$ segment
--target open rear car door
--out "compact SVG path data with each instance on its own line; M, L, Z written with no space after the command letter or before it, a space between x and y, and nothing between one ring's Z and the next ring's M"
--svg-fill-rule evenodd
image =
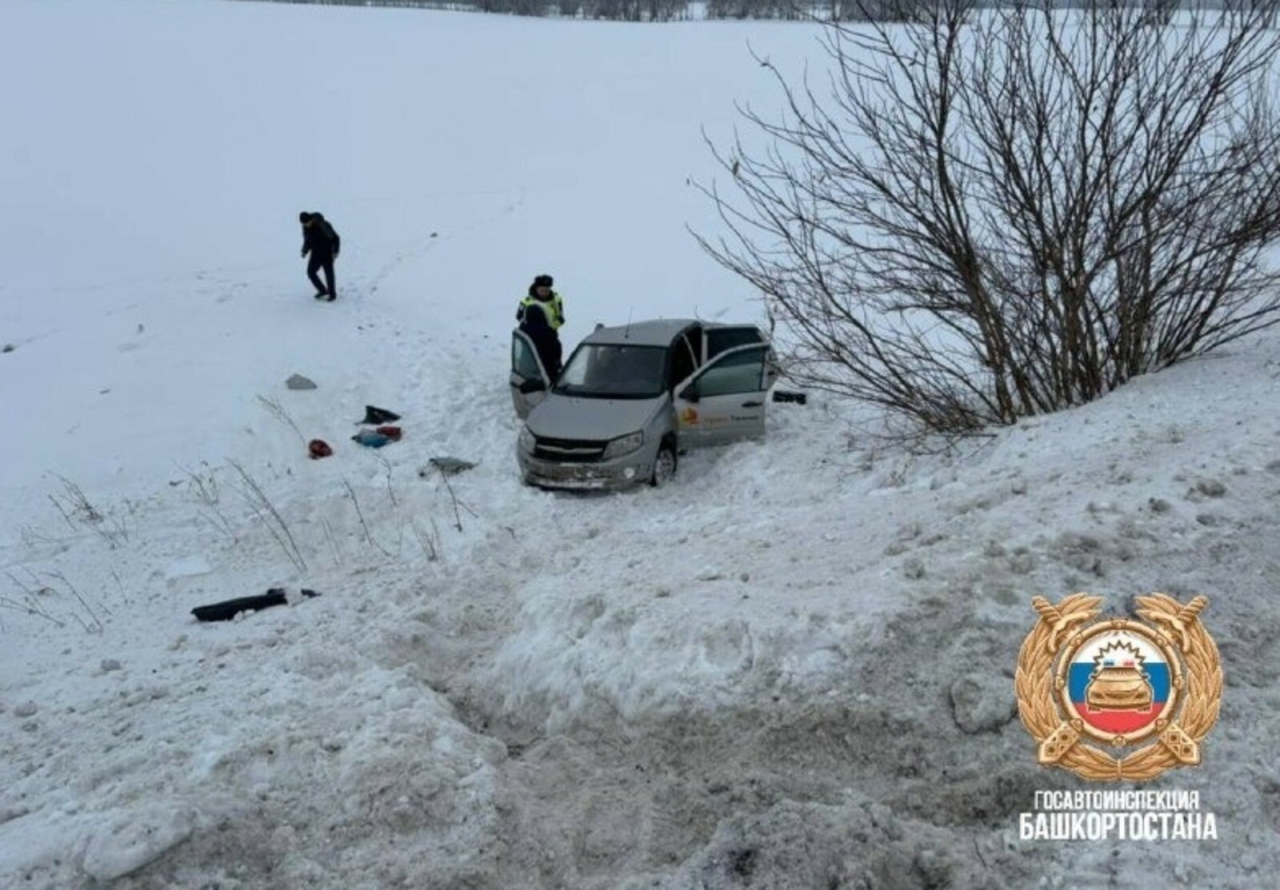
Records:
M729 348L716 356L675 389L674 400L681 447L698 447L723 444L745 438L762 438L765 434L765 414L768 390L775 380L777 373L770 345L764 342Z

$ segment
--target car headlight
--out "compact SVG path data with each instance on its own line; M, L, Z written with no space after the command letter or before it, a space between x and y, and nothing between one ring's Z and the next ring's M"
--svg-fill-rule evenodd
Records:
M525 453L530 454L534 452L536 444L536 439L527 426L523 426L521 430L518 439L518 448Z
M640 448L644 441L643 432L637 432L613 439L608 444L603 453L602 459L607 460L628 454Z

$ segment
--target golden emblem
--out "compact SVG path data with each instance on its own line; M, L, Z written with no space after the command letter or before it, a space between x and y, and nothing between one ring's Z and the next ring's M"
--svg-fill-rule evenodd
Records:
M1039 744L1037 759L1042 766L1059 766L1091 780L1149 780L1174 767L1200 764L1202 742L1218 719L1223 681L1219 651L1198 617L1209 599L1198 595L1185 605L1162 593L1138 597L1138 615L1148 623L1118 618L1095 621L1102 598L1079 592L1054 605L1038 595L1031 601L1040 618L1021 646L1014 686L1022 723Z

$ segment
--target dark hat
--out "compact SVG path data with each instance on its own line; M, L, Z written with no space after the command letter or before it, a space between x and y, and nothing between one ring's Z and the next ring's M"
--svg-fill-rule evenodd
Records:
M308 212L304 211L299 214L299 221L304 224L310 221L312 214Z
M551 275L541 274L536 277L534 281L534 287L553 287L553 279Z

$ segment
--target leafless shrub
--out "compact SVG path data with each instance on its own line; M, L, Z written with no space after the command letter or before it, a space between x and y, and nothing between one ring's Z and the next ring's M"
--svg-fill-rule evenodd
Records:
M760 290L780 326L790 375L810 387L860 399L952 436L1094 400L1137 375L1167 367L1280 321L1280 277L1264 256L1280 234L1280 132L1271 78L1280 43L1263 5L1212 16L1120 1L1071 11L1024 3L983 10L970 0L942 0L908 25L826 25L825 47L835 67L823 99L805 82L795 87L766 59L785 96L787 112L776 122L745 108L742 115L769 148L712 150L738 190L733 200L704 185L730 231L724 239L698 241L714 258Z
M175 464L185 475L187 488L202 509L202 517L217 531L227 536L233 543L238 541L234 527L220 506L221 493L216 475L207 465L204 471L200 472L181 465Z
M438 465L434 459L430 464L419 471L419 475L425 479L432 471L438 474L449 495L455 519L454 528L459 532L464 531L460 515L460 510L465 510L472 516L478 518L476 512L470 507L459 500L452 486L449 478L454 473L444 466Z
M241 493L256 516L267 528L291 562L301 571L307 571L307 564L296 542L288 525L253 477L237 461L229 461L229 465L238 473L241 483Z
M326 540L329 545L335 568L341 568L343 561L343 554L339 542L330 522L326 517L322 521L322 527L324 531Z
M25 525L20 528L20 535L24 545L31 549L53 546L61 547L65 546L64 541L52 534L34 526Z
M12 583L20 589L22 593L21 598L15 598L11 596L0 595L0 609L38 617L59 627L65 626L65 622L51 612L41 601L42 596L48 592L45 588L32 589L21 582L10 573L6 573Z
M398 502L395 494L393 482L393 470L389 461L379 453L376 457L383 468L386 480L388 495L392 505L396 506Z
M440 558L441 548L440 533L433 518L430 523L431 527L429 532L421 528L416 520L411 520L410 526L421 549L429 562L435 562Z
M78 604L80 611L73 612L73 616L85 631L91 633L101 633L103 629L103 623L97 612L69 579L61 572L48 572L45 576L62 584ZM97 607L107 614L111 611L101 604Z
M67 524L73 529L88 528L103 539L112 550L129 540L129 529L127 519L118 513L105 513L92 504L79 485L60 475L54 475L63 485L62 494L49 494L49 499Z
M344 479L343 483L345 488L355 507L360 524L366 539L370 544L386 556L390 557L392 554L376 541L372 534L366 521L355 492L350 483Z
M307 439L298 426L279 401L275 399L258 395L257 398L259 402L271 415L291 428L303 444L307 443Z
M111 571L112 578L115 582L122 602L127 605L131 605L131 599L114 567Z
M175 462L175 466L186 476L188 489L200 503L210 506L217 506L220 502L221 495L216 474L205 463L203 471L198 471L182 465Z
M441 473L441 479L449 493L455 517L455 527L457 531L461 532L463 528L460 517L459 508L459 502L446 473Z
M10 581L21 593L20 597L0 596L0 609L36 616L59 627L67 626L67 613L86 633L101 633L104 626L98 612L62 572L44 573L42 577L30 572L30 580L23 581L10 572L5 572ZM99 603L98 609L109 615L109 610ZM74 601L69 606L65 603L70 600Z

